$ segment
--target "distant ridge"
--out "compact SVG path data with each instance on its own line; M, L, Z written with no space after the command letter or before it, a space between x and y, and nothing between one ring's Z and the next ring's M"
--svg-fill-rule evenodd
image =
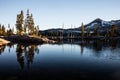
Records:
M98 27L98 29L104 31L111 28L112 25L116 25L120 31L120 20L117 20L105 21L99 18L96 18L96 19L87 24L84 25L86 31L88 29L92 30L95 28L93 27ZM72 31L80 31L80 28L81 24L79 27L75 28L64 29L60 28L53 29L41 30L41 32L46 32L47 31L52 32L61 31L68 32L68 33Z
M94 27L98 27L100 29L105 29L109 28L113 25L117 25L119 29L120 25L120 20L117 20L105 21L99 18L96 19L89 23L85 25L85 29L93 29Z

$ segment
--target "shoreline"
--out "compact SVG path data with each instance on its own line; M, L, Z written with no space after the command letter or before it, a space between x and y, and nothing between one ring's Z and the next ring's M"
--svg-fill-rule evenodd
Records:
M120 37L105 37L101 36L99 37L83 37L85 38L79 37L74 37L76 38L72 37L74 38L69 37L65 37L61 38L62 37L54 38L55 37L51 38L49 37L48 39L60 41L61 40L66 40L64 41L69 40L78 40L82 41L83 39L83 41L94 40L103 40L101 41L108 40L120 40Z
M70 41L71 42L82 41L86 42L87 41L92 41L97 40L101 41L110 42L115 40L119 41L117 40L120 40L120 37L101 37L103 36L97 37L92 37L86 38L88 37L80 38L82 37L74 38L63 38L65 37L61 38L57 38L55 39L53 38L41 37L26 35L10 35L12 36L1 37L0 40L0 45L2 45L10 43L16 43L31 44L43 44L47 43L54 44L55 43L66 42Z
M33 44L37 44L50 43L55 43L56 41L48 39L49 38L44 38L32 36L26 35L10 35L12 36L8 36L4 37L4 39L10 41L14 43L26 43L30 44L28 43Z
M10 43L10 41L0 38L0 46Z

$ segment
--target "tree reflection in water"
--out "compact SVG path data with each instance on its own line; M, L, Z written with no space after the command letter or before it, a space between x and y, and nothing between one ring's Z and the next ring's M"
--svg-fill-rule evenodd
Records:
M0 55L4 52L5 46L6 45L2 45L1 47L0 45Z
M85 46L87 48L92 48L94 52L94 54L93 52L94 56L99 57L101 56L101 51L106 48L111 48L109 49L113 52L112 53L115 53L113 51L118 47L120 46L120 44L118 40L112 40L108 42L106 42L98 40L92 40L94 41L89 42L91 41L81 41L79 47L80 45L80 51L81 55L84 55L84 50ZM73 41L73 43L74 43L74 42Z
M8 51L9 49L9 53L10 53L12 46L14 49L14 44L13 43L9 43L8 45L7 43L7 47L9 47Z
M83 55L84 47L84 42L83 39L80 45L81 47L81 55Z
M9 43L11 44L7 44L7 49L9 53L13 50L12 49L14 50L15 48L18 63L19 63L21 70L24 70L25 64L27 64L27 69L30 69L30 65L33 63L34 59L34 57L35 53L39 54L39 50L38 45L29 45L23 44L25 45L21 44L15 44ZM83 48L86 48L94 50L92 51L94 52L89 54L94 54L95 57L104 57L101 52L103 50L107 48L108 48L113 52L111 53L115 53L113 51L118 47L120 47L120 45L119 41L112 40L108 42L101 41L97 40L92 40L94 41L83 41L79 43L74 42L74 41L71 42L73 45L76 44L74 45L78 44L80 46L80 50L81 56L84 55L84 50L87 50ZM6 45L2 45L1 47L0 45L0 55L3 53L6 47ZM63 47L62 46L63 50L67 48ZM68 45L69 43L69 42L67 43ZM116 54L115 54L116 56L118 55ZM109 57L111 56L109 55L108 55ZM63 44L64 46L64 43Z
M17 61L18 61L20 65L22 70L24 69L24 57L23 53L24 47L22 45L18 44L16 48L17 57Z
M20 44L17 44L16 50L17 56L17 60L19 63L22 70L24 69L25 60L27 60L27 68L29 69L30 68L30 64L34 63L33 62L34 56L35 53L39 53L39 49L37 45L34 45L24 46Z

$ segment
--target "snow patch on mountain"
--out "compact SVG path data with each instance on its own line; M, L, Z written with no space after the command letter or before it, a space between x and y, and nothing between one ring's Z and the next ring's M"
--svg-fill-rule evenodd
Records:
M120 26L120 20L117 20L105 21L99 18L96 19L90 23L86 25L85 24L85 29L92 29L97 26L98 28L99 26L99 29L103 28L107 28L113 25L115 25Z
M101 23L104 28L106 25L112 25L113 23L106 21L102 21Z
M93 23L90 25L86 27L89 28L93 28L96 24L97 26L97 23Z

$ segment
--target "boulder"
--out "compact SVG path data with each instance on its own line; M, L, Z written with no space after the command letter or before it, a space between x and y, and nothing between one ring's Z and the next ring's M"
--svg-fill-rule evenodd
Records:
M10 43L11 42L4 39L1 39L0 37L0 45L2 45Z

